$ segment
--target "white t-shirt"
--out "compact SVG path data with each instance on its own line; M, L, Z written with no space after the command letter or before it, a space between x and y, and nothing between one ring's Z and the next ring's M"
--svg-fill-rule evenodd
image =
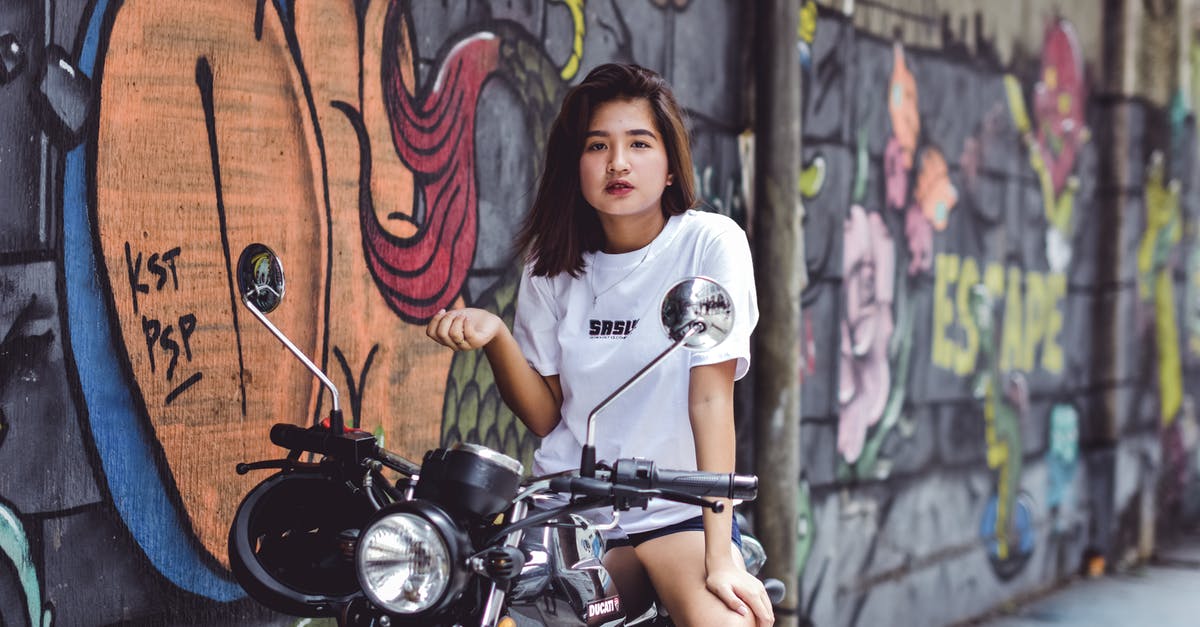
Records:
M538 475L578 468L588 415L592 409L671 344L659 320L660 303L667 290L681 279L699 275L714 279L730 293L734 306L734 327L723 343L705 351L677 350L595 417L597 460L610 463L620 458L640 457L653 460L660 469L696 470L695 448L688 408L690 367L737 359L735 378L741 379L749 368L750 336L759 316L749 246L744 232L732 219L716 214L691 210L669 219L660 234L645 248L623 254L585 253L585 271L578 279L564 272L552 278L531 276L528 264L521 280L513 333L529 364L543 376L558 375L563 393L562 420L543 440L534 458L534 473ZM698 516L700 508L654 499L646 511L634 509L621 515L620 526L627 534L648 531Z

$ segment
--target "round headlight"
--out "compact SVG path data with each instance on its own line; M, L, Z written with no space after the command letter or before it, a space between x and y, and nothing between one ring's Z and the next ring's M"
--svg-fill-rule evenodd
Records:
M379 519L361 533L357 554L357 568L359 581L368 597L375 603L389 612L400 614L418 613L428 609L438 602L449 585L452 565L449 551L444 540L434 526L424 519L409 513L396 513Z

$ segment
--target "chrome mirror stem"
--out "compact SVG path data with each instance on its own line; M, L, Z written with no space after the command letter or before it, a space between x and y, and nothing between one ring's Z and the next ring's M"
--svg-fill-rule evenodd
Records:
M692 336L704 330L705 324L700 321L695 321L689 324L686 331L666 349L595 407L588 415L586 430L586 441L583 447L580 470L580 475L586 477L595 477L595 419L598 414L643 377L669 355L680 347Z
M333 412L340 414L341 410L338 390L331 380L298 348L250 301L248 297L244 295L242 299L243 303L252 313L277 339L305 365L308 370L314 374L331 393Z

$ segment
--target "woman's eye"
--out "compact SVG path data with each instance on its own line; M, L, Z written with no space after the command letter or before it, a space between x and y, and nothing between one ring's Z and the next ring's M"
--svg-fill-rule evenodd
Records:
M587 146L585 150L592 151L596 151L605 149L605 144L601 143L594 143Z
M641 141L636 141L632 143L632 147L639 148L648 148L649 146L650 145L645 142Z

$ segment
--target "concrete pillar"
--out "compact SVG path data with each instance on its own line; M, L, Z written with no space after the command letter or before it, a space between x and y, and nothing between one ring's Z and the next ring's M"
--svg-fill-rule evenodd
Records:
M787 584L787 594L777 609L777 626L786 627L798 625L799 575L796 555L798 515L797 487L800 477L800 353L801 293L806 279L802 230L803 208L797 182L801 167L801 70L796 46L800 0L767 0L755 4L754 37L756 47L755 130L755 164L753 231L756 281L762 319L754 338L755 379L754 383L755 469L761 482L756 508L756 530L768 552L766 575L780 579Z

